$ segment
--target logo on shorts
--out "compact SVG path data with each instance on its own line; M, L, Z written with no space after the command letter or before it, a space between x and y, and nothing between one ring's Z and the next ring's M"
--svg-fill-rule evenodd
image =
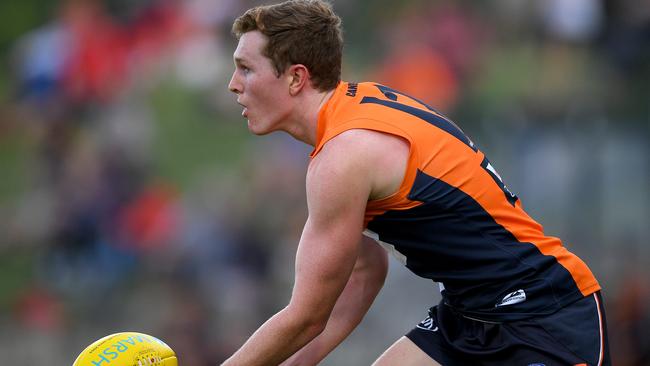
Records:
M508 305L512 305L526 301L526 294L524 290L523 289L519 289L519 290L513 292L506 295L501 301L496 304L495 303L495 307L505 306Z
M435 332L438 330L438 326L434 323L433 319L429 316L428 316L416 326L417 328L429 331Z

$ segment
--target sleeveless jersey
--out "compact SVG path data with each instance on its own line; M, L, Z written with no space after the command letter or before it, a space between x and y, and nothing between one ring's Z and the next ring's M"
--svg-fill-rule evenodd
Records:
M463 315L489 321L514 320L551 313L600 289L599 284L585 263L566 249L558 238L544 235L542 227L524 211L519 199L509 191L488 159L454 123L422 102L388 87L374 83L353 83L341 82L318 116L317 141L311 156L316 156L326 142L349 129L368 129L398 136L409 142L410 150L405 177L397 192L385 198L368 202L365 215L365 234L377 240L415 274L439 282L444 302Z

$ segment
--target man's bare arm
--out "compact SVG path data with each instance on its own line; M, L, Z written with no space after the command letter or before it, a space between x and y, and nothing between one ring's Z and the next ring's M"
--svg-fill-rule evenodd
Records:
M349 280L357 259L366 204L371 190L370 174L372 170L366 163L363 150L341 138L339 143L328 144L310 164L307 179L307 192L309 216L301 237L296 257L295 282L290 303L260 327L241 348L223 365L278 365L311 341L324 330L336 303Z

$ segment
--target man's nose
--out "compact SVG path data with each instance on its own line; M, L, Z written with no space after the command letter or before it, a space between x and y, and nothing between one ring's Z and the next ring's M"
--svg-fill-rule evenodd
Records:
M230 81L228 85L228 89L232 92L236 94L240 94L242 90L241 85L242 84L238 82L236 75L236 71L235 71L232 76Z

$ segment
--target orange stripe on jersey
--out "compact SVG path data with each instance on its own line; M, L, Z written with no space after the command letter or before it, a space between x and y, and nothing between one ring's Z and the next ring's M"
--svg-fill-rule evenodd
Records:
M570 272L584 296L589 295L600 288L594 280L593 275L584 262L564 248L560 240L556 238L543 235L543 227L532 219L522 208L519 200L513 208L503 197L503 191L494 188L495 182L488 172L480 167L479 163L484 157L482 153L478 152L474 160L461 158L467 149L457 143L451 143L439 151L437 156L439 160L450 162L442 167L436 164L429 164L423 168L424 172L449 184L456 187L470 196L492 215L495 221L516 237L518 241L534 244L543 254L553 256ZM439 137L449 139L451 137Z

